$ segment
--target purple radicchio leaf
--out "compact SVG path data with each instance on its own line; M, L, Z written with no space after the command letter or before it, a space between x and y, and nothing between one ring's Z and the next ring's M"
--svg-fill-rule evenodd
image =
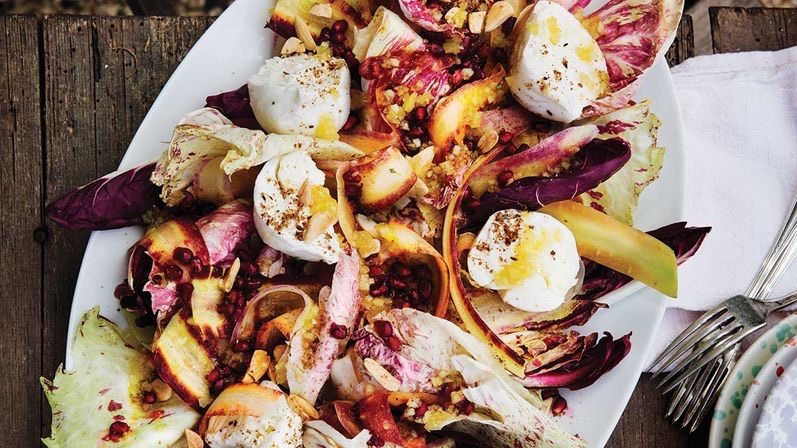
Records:
M143 223L142 215L152 208L157 196L157 187L149 180L156 163L147 163L122 172L118 171L107 175L64 195L47 205L45 212L46 216L59 225L70 230L100 230L120 228Z
M251 206L246 205L240 201L236 200L227 203L199 219L196 224L206 244L210 258L210 263L214 265L229 266L236 257L236 250L246 243L254 232L254 223Z
M205 107L211 107L217 109L237 126L255 130L262 130L262 128L256 119L250 104L250 99L247 84L235 90L207 97Z
M648 233L663 242L675 252L678 264L683 263L697 252L706 236L710 231L711 227L687 227L686 222L677 222L649 232ZM581 259L585 264L585 276L582 288L583 293L577 297L582 300L594 300L620 288L631 281L630 277L586 259Z
M521 210L536 210L550 203L571 199L596 187L619 170L627 163L631 156L630 146L624 141L619 139L602 140L594 139L575 154L568 169L549 177L535 176L518 179L506 187L496 192L486 192L480 199L478 207L470 218L471 225L483 222L495 212L511 208Z
M616 366L629 353L631 346L630 333L616 340L608 333L604 333L603 337L593 346L581 352L576 353L576 358L569 362L565 362L558 368L540 373L534 373L527 375L523 382L524 386L531 388L564 388L575 390L589 386L604 374Z

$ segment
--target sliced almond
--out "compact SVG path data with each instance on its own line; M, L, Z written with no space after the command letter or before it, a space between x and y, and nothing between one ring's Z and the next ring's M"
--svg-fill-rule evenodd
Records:
M307 50L314 51L318 48L313 37L310 29L308 24L301 18L297 16L294 19L294 26L296 35L304 44Z
M371 358L366 358L363 360L365 368L369 373L382 387L391 392L397 391L401 385L400 381L375 360Z
M477 34L481 33L484 29L484 24L487 13L486 11L477 11L475 12L471 12L468 16L468 27L471 33Z
M287 399L289 405L304 421L313 420L317 420L321 417L318 412L307 400L300 396L295 394L290 394Z
M190 429L185 429L185 436L188 448L204 448L204 442L200 435Z
M281 50L281 55L286 56L286 55L299 54L304 53L306 50L305 44L301 40L296 37L290 37L283 46Z
M239 272L241 264L239 258L236 258L230 267L225 274L223 281L223 288L226 292L230 292L234 285L235 280Z
M323 3L319 3L310 8L310 14L317 17L326 18L332 18L332 8L329 4Z
M337 222L337 218L336 214L330 211L324 211L312 215L308 222L304 235L304 241L309 242L314 240L326 231L331 226Z
M311 185L309 179L305 179L300 187L299 192L299 201L300 205L309 207L311 205L312 197L312 192Z
M356 219L361 228L373 236L378 238L377 223L369 217L365 215L361 214L357 214Z
M167 401L172 397L173 393L172 388L160 379L156 379L151 383L152 390L155 394L157 402L163 402Z
M495 147L499 140L499 136L497 132L493 130L487 130L480 138L477 144L477 146L480 152L485 153L489 151Z
M486 16L484 30L486 32L490 32L501 26L506 20L514 15L514 8L507 0L500 0L493 4Z
M513 39L517 39L517 30L521 29L522 24L526 22L533 9L533 5L531 4L526 6L522 9L518 15L518 18L512 31L511 36Z
M254 383L259 381L266 373L271 363L271 359L267 352L260 350L255 350L253 354L247 371L242 381L244 383Z

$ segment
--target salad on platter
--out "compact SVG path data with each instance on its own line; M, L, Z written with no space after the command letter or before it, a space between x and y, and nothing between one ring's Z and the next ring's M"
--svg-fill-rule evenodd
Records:
M278 0L267 26L279 35L280 55L267 59L240 89L207 97L205 107L185 114L158 160L106 176L67 194L47 206L47 217L70 230L99 230L145 225L146 234L129 249L128 273L112 293L128 321L123 325L104 319L95 307L82 317L72 349L74 369L41 381L54 416L47 447L171 447L210 448L323 447L585 447L587 442L557 424L568 405L558 390L587 388L621 362L632 348L632 335L581 333L578 327L609 307L599 299L635 280L674 298L678 293L677 266L695 253L709 230L676 223L646 233L633 227L634 211L642 191L658 177L666 155L657 138L660 123L647 100L633 101L640 79L671 43L684 5L679 0L612 0L596 9L586 1L401 0L380 4L359 0Z

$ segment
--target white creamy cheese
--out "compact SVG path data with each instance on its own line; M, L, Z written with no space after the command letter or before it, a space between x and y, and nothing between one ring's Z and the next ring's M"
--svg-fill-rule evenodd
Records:
M311 215L310 207L301 204L300 191L305 181L309 185L323 188L325 177L323 172L317 168L310 156L305 151L293 151L270 160L264 165L255 182L254 193L254 219L256 228L264 243L290 256L309 261L323 261L329 264L337 263L342 244L332 225L312 241L304 241L304 233L308 226Z
M497 212L490 217L476 238L467 258L468 271L474 282L480 286L496 290L506 303L521 310L532 312L542 312L554 309L564 302L571 288L576 285L580 266L580 260L573 235L567 228L553 217L540 213L510 209Z
M518 24L517 39L513 49L507 81L513 96L529 111L551 120L568 123L580 117L584 108L606 93L608 86L608 73L605 59L597 43L576 17L559 4L544 0L539 0L525 22Z
M212 448L292 448L302 446L302 418L290 408L284 396L280 396L276 403L271 407L266 415L258 416L235 416L235 424L223 425L214 432L208 431L205 437L205 442Z
M322 136L333 128L337 132L345 123L350 113L350 73L346 64L342 59L331 57L325 59L309 54L299 54L285 57L275 57L267 60L257 73L248 80L248 87L251 105L258 122L268 132L282 134L298 134L310 136Z

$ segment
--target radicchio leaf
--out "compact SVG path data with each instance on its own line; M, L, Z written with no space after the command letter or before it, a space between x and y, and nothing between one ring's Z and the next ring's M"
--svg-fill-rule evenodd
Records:
M157 196L157 187L149 180L156 163L147 163L125 171L118 171L107 175L64 195L47 205L45 212L46 216L59 225L70 230L100 230L120 228L143 223L142 215L151 209Z
M535 210L551 203L574 198L584 192L594 188L617 172L630 159L631 153L629 146L625 141L618 139L604 140L594 139L580 150L571 161L568 169L550 177L535 176L519 179L497 192L486 192L480 199L480 205L470 218L472 223L482 222L495 212L506 209Z
M591 385L601 376L613 368L629 353L631 346L630 333L615 341L609 333L605 333L603 337L592 347L587 349L571 362L565 363L562 367L542 373L527 375L523 382L524 386L531 388L557 388L562 387L574 390L580 389Z
M223 205L214 211L198 220L196 224L206 244L211 264L225 266L229 265L235 258L235 250L247 241L254 231L254 223L251 206L246 205L242 202L236 200Z
M249 93L247 85L243 86L235 90L221 93L217 95L207 96L205 107L214 108L218 110L226 117L232 121L236 126L243 127L254 130L263 130L257 121L251 107Z
M672 248L676 255L679 264L683 263L697 252L706 236L710 231L711 227L687 227L685 222L677 222L649 232L648 233ZM582 289L582 294L577 297L582 300L594 300L620 288L631 281L632 278L611 269L588 260L583 260L585 264L585 277Z

